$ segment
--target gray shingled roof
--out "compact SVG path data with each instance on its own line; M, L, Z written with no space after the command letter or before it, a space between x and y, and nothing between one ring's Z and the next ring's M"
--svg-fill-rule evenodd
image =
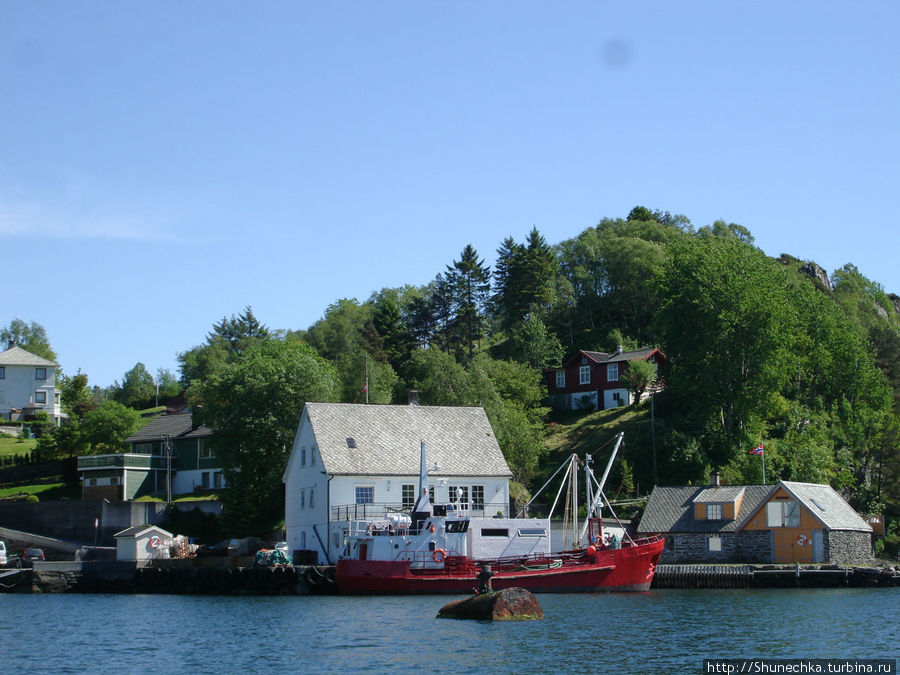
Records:
M773 486L750 485L752 486L728 486L744 488L744 495L739 512L734 520L695 520L694 515L694 500L706 490L723 488L711 488L707 486L669 487L655 487L651 494L637 530L640 533L679 532L726 532L738 530L745 519L749 517L766 499L773 492Z
M192 418L191 413L163 414L158 417L126 439L126 443L148 442L162 440L168 435L171 439L204 437L211 435L212 431L201 424L197 429L192 429Z
M781 481L781 485L800 502L818 519L830 530L847 530L872 532L872 528L858 514L834 489L827 485Z
M582 350L583 353L599 363L607 363L627 361L638 359L645 359L657 348L651 347L646 347L638 350L626 351L618 353L610 353Z
M58 365L54 362L31 353L17 346L15 346L5 351L0 352L0 365L7 366L17 365L34 366L43 366L54 367Z
M425 440L428 465L440 464L440 469L430 473L435 476L477 476L510 477L511 473L498 444L483 408L462 407L376 405L325 403L307 403L305 410L316 439L326 473L334 475L419 475L420 441ZM356 448L348 447L348 438L353 438Z
M743 486L717 486L715 487L709 487L701 491L694 499L694 503L722 503L735 501L746 488Z

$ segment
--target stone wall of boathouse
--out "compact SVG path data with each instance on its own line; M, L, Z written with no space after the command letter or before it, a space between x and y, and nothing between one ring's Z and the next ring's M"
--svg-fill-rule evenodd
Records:
M825 542L825 559L828 563L845 566L849 565L868 564L873 557L872 548L872 535L868 532L831 530L826 533Z
M767 530L757 531L710 533L679 533L666 535L666 547L660 559L660 564L706 564L753 563L768 562L772 559L771 536ZM722 551L709 551L709 538L718 535L721 539Z

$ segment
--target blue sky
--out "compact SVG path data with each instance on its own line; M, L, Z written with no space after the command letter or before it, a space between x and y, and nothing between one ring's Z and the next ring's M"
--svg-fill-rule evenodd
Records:
M722 219L748 227L763 251L817 261L830 273L849 261L890 292L900 293L895 198L900 181L900 5L895 2L448 2L21 2L0 0L0 257L3 274L0 325L17 317L44 325L65 372L85 371L93 384L109 385L137 363L177 371L176 354L202 342L214 322L249 305L270 328L306 329L339 297L364 299L379 288L427 283L471 243L490 264L504 236L522 241L533 225L553 244L572 237L606 217L624 217L635 204L686 215L698 227Z

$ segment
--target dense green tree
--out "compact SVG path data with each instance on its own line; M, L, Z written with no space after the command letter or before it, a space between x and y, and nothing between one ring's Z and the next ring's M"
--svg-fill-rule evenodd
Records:
M620 379L625 383L632 395L635 402L638 402L646 391L651 387L656 380L657 376L657 366L649 361L641 359L630 360Z
M9 326L0 330L0 350L6 350L10 342L14 342L19 347L37 356L56 362L57 356L51 347L44 327L34 321L28 323L16 317L10 322Z
M192 384L188 394L192 403L201 405L204 423L214 430L210 444L223 466L230 489L225 493L226 519L233 533L262 535L271 530L284 516L284 496L281 481L304 404L309 401L335 401L338 397L338 379L334 367L301 341L268 340L252 344L237 358L212 374L209 380Z
M792 334L792 316L785 289L786 280L781 269L756 249L734 238L694 237L670 245L671 258L663 280L666 299L658 318L669 360L668 386L691 420L693 431L702 442L714 466L722 466L748 446L761 431L770 396L779 391L788 378L789 344Z
M167 401L176 397L182 392L182 387L176 376L168 369L161 368L157 370L156 383L159 401Z
M453 313L453 325L456 330L455 348L458 358L466 355L471 359L475 347L484 334L484 317L483 313L490 289L490 270L478 256L477 252L470 243L462 250L460 258L447 267L445 276L452 301Z
M103 454L124 452L127 448L125 440L142 426L142 420L138 412L115 401L108 400L99 404L98 408L85 413L81 422L81 441L90 446L91 454Z
M547 330L545 323L535 314L530 314L521 322L513 326L510 332L509 346L508 350L511 358L529 365L538 370L559 365L562 360L564 350L558 338Z
M213 326L213 330L207 335L205 344L197 346L178 355L182 387L187 388L192 381L208 379L212 373L241 355L250 346L284 335L275 335L255 317L249 305L239 316L224 317Z
M521 321L536 308L546 310L554 299L557 262L555 253L535 226L530 232L524 245L517 244L512 238L505 239L497 251L497 259L494 271L494 293L491 299L494 311L500 318L502 326L506 329Z
M64 410L74 418L79 419L88 411L96 407L92 391L88 385L88 376L79 369L75 375L69 376L60 373L57 378L57 384L61 393L61 403Z
M154 405L156 390L155 382L143 363L138 362L132 369L126 372L121 385L117 380L113 385L111 393L113 400L129 407L140 409Z

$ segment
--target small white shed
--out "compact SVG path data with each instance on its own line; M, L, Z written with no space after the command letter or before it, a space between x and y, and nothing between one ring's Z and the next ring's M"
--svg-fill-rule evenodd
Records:
M168 551L173 538L173 534L155 525L142 525L129 528L114 534L117 546L117 560L132 561L141 561L159 558L168 558Z

